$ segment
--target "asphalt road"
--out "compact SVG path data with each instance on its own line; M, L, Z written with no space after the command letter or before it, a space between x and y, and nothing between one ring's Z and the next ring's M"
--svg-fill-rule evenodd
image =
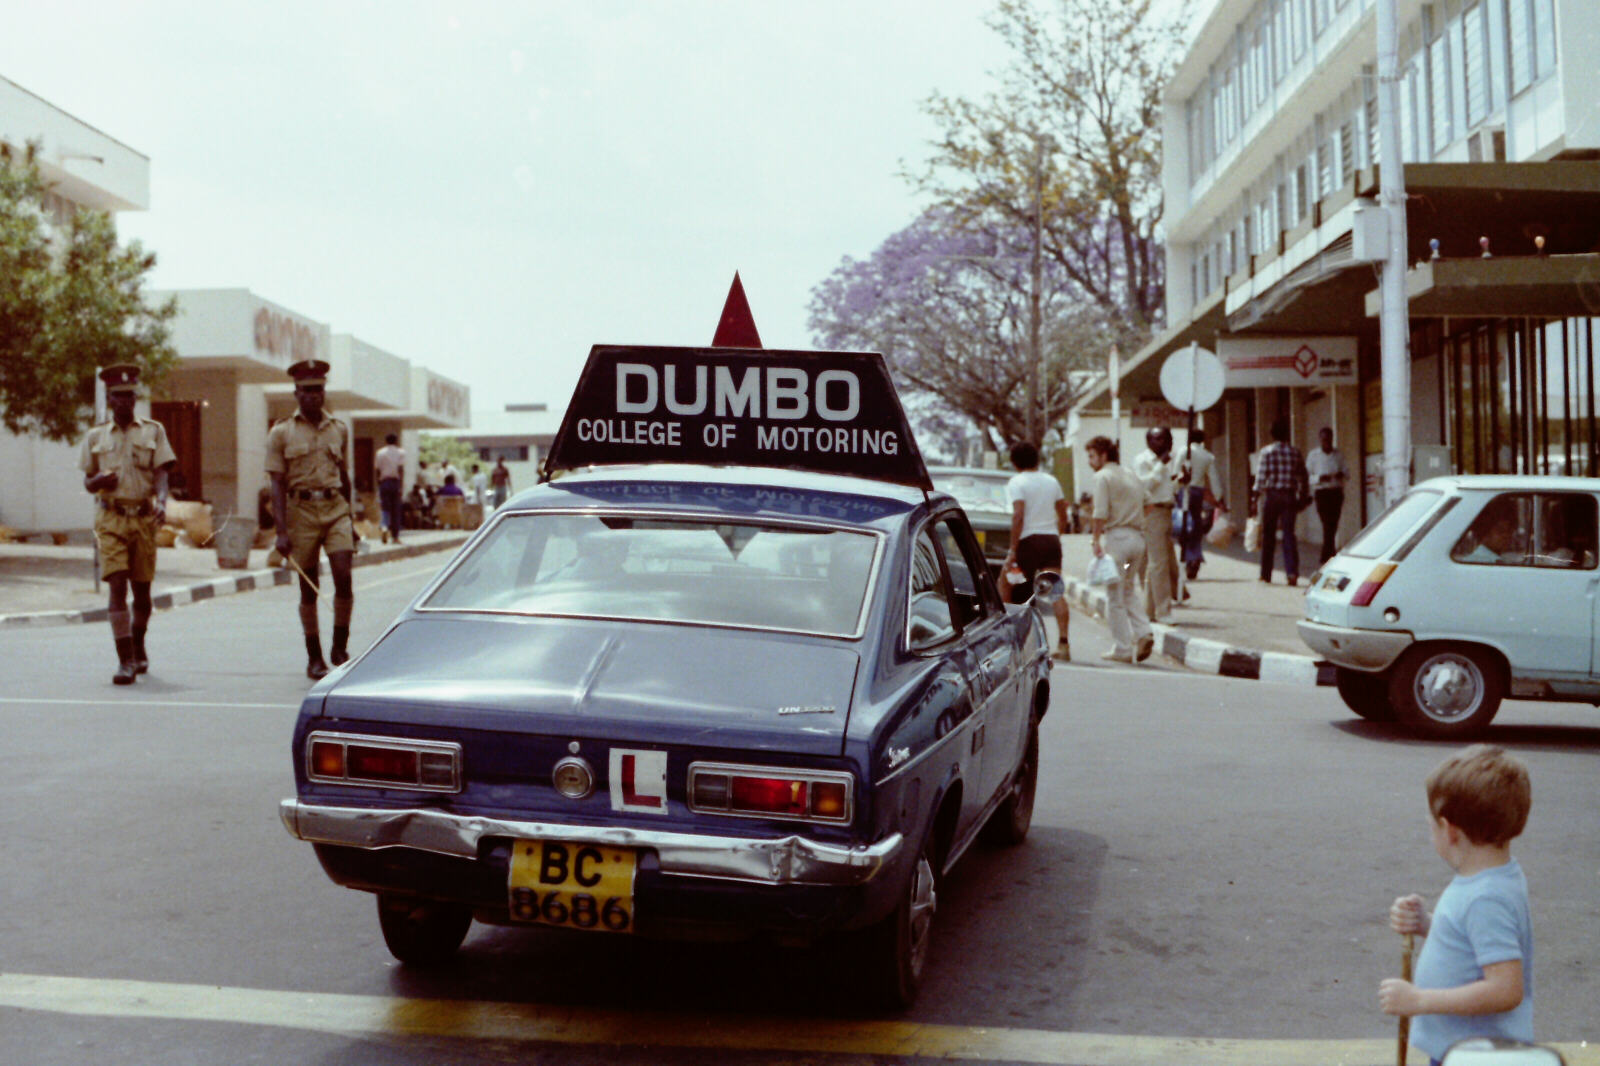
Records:
M0 1062L24 1064L581 1062L874 1063L927 1059L1098 1064L1392 1062L1394 1024L1375 1010L1377 980L1398 970L1399 945L1384 923L1390 899L1412 889L1434 897L1451 875L1428 844L1421 779L1452 746L1416 741L1350 717L1331 691L1198 676L1169 667L1100 664L1106 634L1094 621L1073 621L1075 664L1061 668L1042 733L1043 771L1033 832L1022 848L970 852L942 893L931 970L917 1008L901 1019L865 1016L836 993L839 961L826 952L651 943L619 937L476 927L454 967L422 975L396 965L383 947L370 897L331 885L306 846L283 832L275 805L292 791L289 734L305 681L292 589L238 595L158 614L150 637L153 673L126 690L108 684L114 658L104 625L0 632ZM1562 1043L1571 1063L1600 1062L1597 1015L1600 944L1600 713L1585 707L1509 703L1491 734L1531 763L1535 798L1530 826L1515 848L1533 887L1538 1025L1540 1039ZM358 570L354 644L370 642L441 561L436 557Z

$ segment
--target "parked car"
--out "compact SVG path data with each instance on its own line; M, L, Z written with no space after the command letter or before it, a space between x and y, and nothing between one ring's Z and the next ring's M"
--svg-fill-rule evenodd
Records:
M975 467L932 466L927 469L935 488L954 497L966 513L976 535L992 574L998 579L1011 543L1012 506L1006 495L1006 486L1013 473L1001 470Z
M724 430L629 419L596 422L595 409L645 403L638 366L675 366L681 383L700 365L763 372L784 353L620 348L597 370L593 354L549 459L559 476L502 506L369 650L316 685L305 698L291 743L297 794L280 805L288 832L309 843L335 883L374 893L388 948L405 964L434 964L455 953L475 920L671 938L746 936L835 944L855 957L844 969L885 1005L909 1005L924 973L942 877L981 834L1004 845L1022 842L1030 827L1039 762L1038 724L1048 706L1051 663L1039 609L1004 605L960 504L931 487L896 403L894 429L830 426L832 452L873 438L876 455L894 458L878 481L793 468L830 462L829 456L748 448L726 465L661 462L587 466L627 436L642 439L650 454L683 457L668 441L728 440ZM881 411L894 397L880 358L873 364L815 375L823 414ZM1061 580L1041 574L1033 604L1054 602ZM742 424L733 438L760 441Z
M1370 525L1311 579L1299 632L1310 648L1336 665L1338 690L1350 709L1369 720L1397 720L1432 736L1456 736L1479 730L1493 718L1503 698L1600 703L1600 617L1597 517L1600 512L1600 484L1592 479L1540 476L1457 476L1422 482Z

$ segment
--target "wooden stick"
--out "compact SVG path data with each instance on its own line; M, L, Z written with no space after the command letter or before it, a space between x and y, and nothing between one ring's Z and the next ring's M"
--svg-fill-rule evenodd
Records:
M1406 1066L1409 1041L1410 1018L1402 1015L1398 1021L1398 1035L1397 1062L1398 1066ZM1401 978L1406 981L1411 981L1413 975L1412 962L1413 964L1414 934L1403 934L1403 948L1401 964Z

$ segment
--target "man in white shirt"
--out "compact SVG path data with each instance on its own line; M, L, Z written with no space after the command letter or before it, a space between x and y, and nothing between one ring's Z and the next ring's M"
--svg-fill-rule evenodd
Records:
M1119 465L1119 447L1107 437L1097 436L1086 443L1085 452L1088 464L1094 472L1091 521L1093 554L1110 556L1118 568L1120 579L1107 587L1107 619L1114 645L1101 657L1116 662L1144 661L1152 653L1154 641L1149 621L1132 587L1135 564L1145 558L1144 521L1145 490L1139 479Z
M1010 547L1001 573L1008 583L1010 601L1014 603L1025 602L1032 594L1035 575L1042 569L1060 573L1062 561L1060 536L1066 532L1067 514L1066 499L1057 479L1040 471L1038 451L1032 444L1022 443L1011 448L1011 462L1019 472L1008 481L1006 491L1012 510ZM1059 629L1059 639L1055 657L1063 661L1071 661L1068 631L1069 611L1063 596L1053 606ZM1021 581L1011 582L1015 568L1020 568Z
M1204 516L1204 506L1214 508L1216 518L1220 518L1225 511L1222 487L1214 456L1205 446L1205 433L1197 428L1190 433L1181 460L1180 484L1174 516L1175 525L1182 521L1183 534L1179 539L1182 549L1182 561L1190 580L1196 579L1203 560L1203 535L1211 529Z
M403 475L406 459L405 451L398 445L398 436L392 433L385 436L386 445L375 454L374 465L378 483L383 538L386 542L391 538L396 544L401 540L402 518Z
M479 464L473 464L470 482L470 492L471 502L481 507L485 504L488 487L488 476L482 472Z
M1335 554L1335 541L1344 499L1344 486L1347 479L1347 471L1342 454L1333 449L1333 434L1331 428L1323 427L1319 432L1319 447L1310 451L1305 461L1323 534L1320 562L1325 562Z
M1135 458L1131 471L1145 488L1145 607L1149 620L1164 621L1170 614L1172 602L1177 593L1177 568L1172 536L1172 526L1176 481L1180 466L1174 454L1171 431L1157 426L1146 432L1147 449Z

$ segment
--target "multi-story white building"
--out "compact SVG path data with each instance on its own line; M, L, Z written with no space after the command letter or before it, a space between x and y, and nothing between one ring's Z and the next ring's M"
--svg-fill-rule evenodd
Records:
M200 289L147 293L153 304L174 296L180 312L170 328L179 361L140 412L163 423L178 455L174 493L211 502L219 514L255 515L264 474L265 439L270 423L295 409L287 366L304 358L329 361L328 410L350 422L353 433L352 478L359 493L374 493L373 456L390 432L404 440L414 477L417 431L466 427L471 393L466 386L242 289ZM0 141L17 149L36 142L40 169L50 188L45 207L59 221L79 207L114 212L145 209L149 201L149 159L0 77ZM90 526L94 513L77 468L77 446L0 432L0 524L19 532L79 533Z
M1302 450L1326 424L1354 469L1369 471L1367 499L1346 504L1342 528L1347 537L1378 502L1376 469L1382 450L1375 263L1362 256L1381 160L1377 124L1375 0L1217 0L1165 90L1163 170L1167 251L1167 330L1123 366L1123 410L1160 398L1158 371L1168 355L1195 342L1223 358L1227 387L1222 401L1202 418L1226 464L1229 496L1241 503L1248 488L1249 462L1273 418L1286 417ZM1596 470L1592 336L1600 305L1600 68L1600 10L1593 0L1399 0L1400 129L1408 202L1414 468L1417 478L1444 471ZM1108 407L1104 387L1088 399L1092 411Z

